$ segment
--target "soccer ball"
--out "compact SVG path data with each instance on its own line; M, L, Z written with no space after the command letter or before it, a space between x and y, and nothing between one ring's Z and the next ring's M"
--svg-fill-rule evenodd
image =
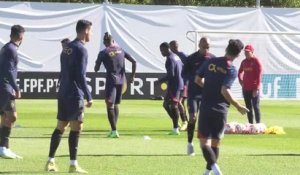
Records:
M259 132L259 130L256 124L252 124L251 126L250 124L250 133L253 134L258 134Z
M235 126L235 133L239 134L243 133L246 128L247 127L243 124L237 123Z
M258 133L265 133L266 127L266 125L262 123L258 123L257 125L256 123L257 130L258 128Z
M231 123L227 123L225 126L225 133L228 134L232 134L236 132L235 128L235 124Z

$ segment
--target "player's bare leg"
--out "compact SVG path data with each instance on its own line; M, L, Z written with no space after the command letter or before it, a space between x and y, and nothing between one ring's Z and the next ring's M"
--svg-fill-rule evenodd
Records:
M178 108L180 113L180 117L182 121L182 123L180 129L181 131L185 131L187 128L188 123L187 120L186 110L184 104L185 98L181 98L179 103L178 104Z

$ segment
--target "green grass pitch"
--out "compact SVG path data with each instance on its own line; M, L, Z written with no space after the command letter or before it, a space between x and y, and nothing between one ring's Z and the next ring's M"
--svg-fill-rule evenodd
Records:
M85 110L85 122L79 145L78 158L79 164L91 174L112 175L201 175L206 166L200 150L198 139L194 139L196 154L195 158L186 156L186 132L182 132L180 136L171 136L167 135L171 128L171 122L162 106L162 101L138 100L123 100L120 110L120 118L118 123L120 138L116 139L105 138L109 130L104 100L97 100L93 107ZM283 127L287 134L283 135L228 135L222 140L219 163L224 175L278 175L299 174L300 162L300 101L261 101L262 121L268 126L278 125ZM0 158L0 174L50 174L43 171L47 159L50 137L56 124L56 100L17 100L18 118L17 125L21 126L13 129L10 145L12 150L25 158L21 160L10 160ZM59 170L59 174L67 174L69 162L67 140L68 132L67 130L57 152L56 160ZM231 106L228 121L237 121L246 124L246 116L240 116ZM149 136L152 140L144 140L144 136Z

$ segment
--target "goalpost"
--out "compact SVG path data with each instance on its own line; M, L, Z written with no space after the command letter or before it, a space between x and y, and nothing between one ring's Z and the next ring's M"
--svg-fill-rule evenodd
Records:
M194 43L195 51L198 50L198 43L201 37L208 37L211 41L210 52L218 56L223 56L225 52L225 49L228 43L229 39L240 39L245 45L250 44L254 47L254 55L259 58L263 66L263 74L261 90L260 94L263 99L300 99L300 32L289 32L267 31L233 31L211 30L196 30L194 31L189 31L185 34L187 38ZM235 96L239 98L242 98L241 88L237 81L235 81L232 90ZM245 58L243 51L240 55L234 62L234 66L238 69L242 60Z

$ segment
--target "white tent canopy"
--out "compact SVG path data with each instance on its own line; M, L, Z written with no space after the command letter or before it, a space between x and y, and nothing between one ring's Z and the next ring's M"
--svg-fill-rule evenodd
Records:
M88 71L92 71L99 50L103 48L102 41L103 33L107 31L112 34L116 42L137 59L138 65L138 72L148 72L157 73L164 72L164 58L160 55L159 48L160 43L166 41L177 40L181 50L188 54L192 53L195 49L195 45L187 39L185 35L187 31L204 30L245 31L282 31L287 32L300 30L300 23L299 21L300 13L298 9L281 8L240 8L218 7L198 7L164 6L127 5L97 4L78 4L58 3L0 2L0 46L6 43L9 39L9 34L11 25L16 24L22 24L26 29L26 33L24 41L20 49L21 62L20 65L21 70L42 72L47 71L59 71L59 57L61 50L60 41L64 38L75 39L75 26L78 19L87 19L93 22L93 37L91 42L86 45L89 52L89 58ZM262 51L260 56L264 66L264 73L294 73L300 71L299 61L300 55L296 51L300 49L300 45L297 41L299 36L293 36L295 40L292 46L283 44L279 45L260 44L261 40L241 39L246 43L250 42L257 45L256 51ZM229 38L218 38L212 40L211 52L219 56L224 54L224 48ZM276 42L279 44L283 37L275 37ZM230 38L238 37L235 35L229 35ZM271 37L270 42L275 40Z

